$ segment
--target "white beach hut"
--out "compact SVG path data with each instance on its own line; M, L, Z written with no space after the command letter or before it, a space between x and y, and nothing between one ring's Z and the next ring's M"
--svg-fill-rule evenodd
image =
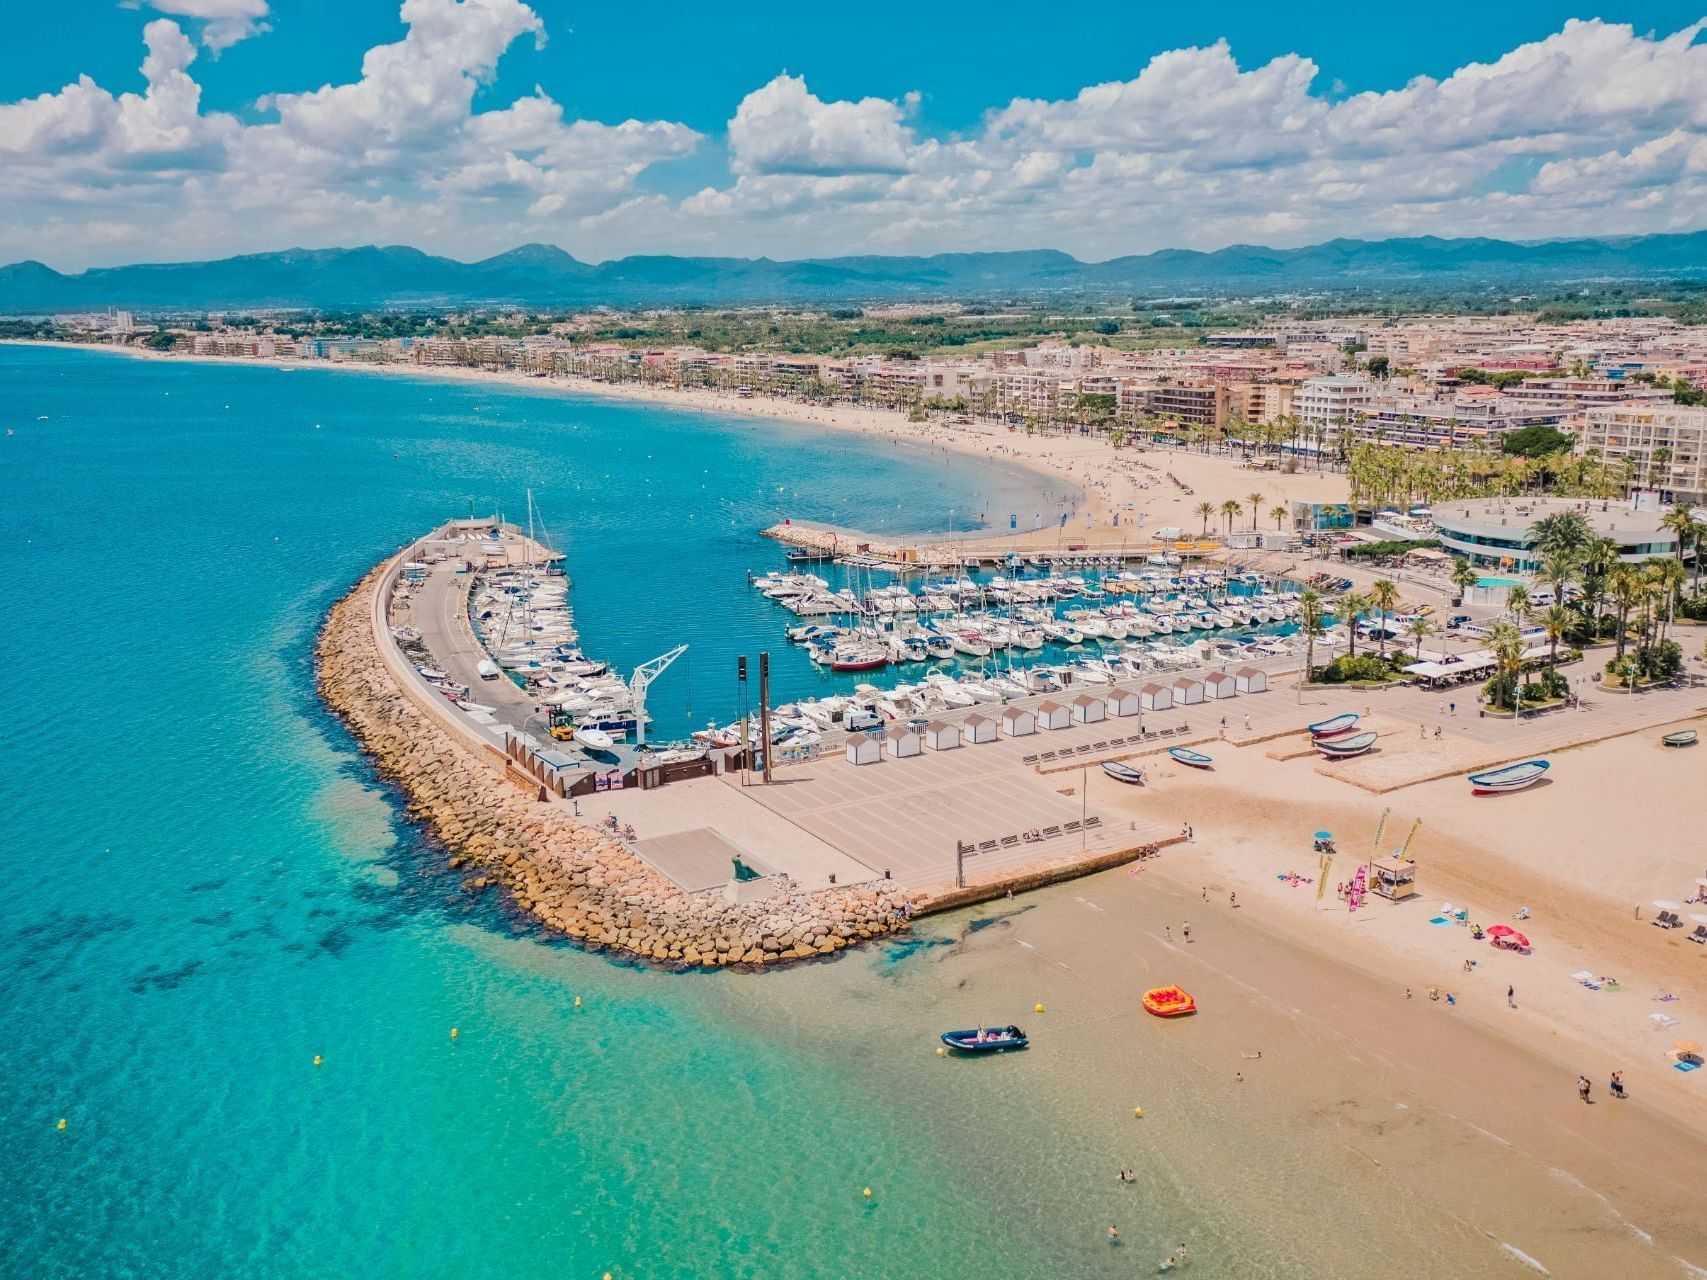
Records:
M1199 681L1188 677L1181 677L1172 684L1173 705L1189 705L1203 702L1205 697L1204 685Z
M893 725L886 730L884 735L889 753L894 758L902 758L921 755L922 749L922 741L919 733L904 725Z
M1063 729L1069 727L1072 718L1068 708L1052 701L1045 701L1037 708L1037 722L1039 727L1049 730Z
M1008 707L1001 713L1000 722L1002 732L1009 737L1029 736L1037 731L1037 717L1029 710L1022 707Z
M1126 689L1116 689L1111 691L1104 701L1109 716L1126 717L1137 715L1141 708L1141 700L1136 692Z
M857 733L849 736L846 742L845 752L848 762L857 765L865 765L879 762L882 756L881 739L874 733Z
M924 735L926 743L934 752L957 748L961 745L961 731L955 724L939 721L934 721L926 726Z
M1242 693L1252 693L1266 691L1268 687L1267 673L1261 669L1247 666L1239 669L1233 673L1237 689Z
M1152 683L1143 686L1138 692L1139 702L1142 709L1151 711L1166 710L1173 706L1172 690L1168 686Z
M1205 694L1210 700L1230 698L1237 696L1236 682L1233 676L1220 672L1209 674L1204 681Z
M1072 701L1071 708L1071 715L1074 722L1084 724L1091 724L1103 721L1107 714L1107 706L1103 699L1089 694L1081 694Z
M961 723L961 740L968 743L988 743L996 740L998 730L995 720L975 712L965 717Z

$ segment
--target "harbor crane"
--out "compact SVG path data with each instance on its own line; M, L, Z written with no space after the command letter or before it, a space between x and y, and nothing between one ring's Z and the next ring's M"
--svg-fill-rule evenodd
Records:
M685 642L666 653L639 665L635 670L629 684L636 723L636 745L645 744L647 719L645 706L646 692L651 682L665 671L678 658L690 647Z

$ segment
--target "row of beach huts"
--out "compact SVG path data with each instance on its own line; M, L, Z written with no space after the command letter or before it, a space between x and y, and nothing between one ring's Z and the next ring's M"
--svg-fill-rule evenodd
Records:
M1149 683L1136 689L1116 688L1101 694L1084 693L1064 704L1048 699L1035 708L1008 706L992 717L975 711L957 722L941 720L895 724L883 730L850 734L845 744L846 761L856 765L876 763L884 757L903 758L920 755L926 747L937 752L996 740L1102 722L1111 717L1131 717L1146 711L1161 711L1268 690L1267 674L1259 668L1246 667L1230 673L1216 672L1202 679L1182 677L1169 684Z

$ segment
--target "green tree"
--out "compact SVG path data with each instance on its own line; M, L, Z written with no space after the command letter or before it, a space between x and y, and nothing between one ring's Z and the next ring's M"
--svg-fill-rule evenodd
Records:
M1269 510L1269 516L1275 520L1277 531L1281 530L1290 513L1287 507L1283 505L1276 505Z
M1389 580L1381 579L1374 583L1370 593L1370 599L1379 611L1381 623L1381 630L1379 636L1379 656L1385 659L1385 647L1387 640L1387 619L1390 612L1396 607L1399 597L1399 592L1396 584Z
M1250 505L1249 509L1252 516L1251 530L1255 531L1257 527L1257 522L1261 512L1261 505L1264 500L1264 495L1259 492L1253 492L1245 496Z
M1227 499L1221 504L1220 511L1226 521L1228 534L1230 534L1233 520L1242 512L1241 504L1235 499Z
M1202 501L1195 507L1194 512L1202 518L1202 536L1206 537L1208 521L1216 514L1216 509L1209 501Z
M1541 624L1548 637L1550 646L1549 663L1556 665L1559 643L1571 626L1573 618L1572 612L1561 603L1556 603L1543 612Z
M1471 589L1477 586L1480 580L1480 574L1471 564L1467 558L1461 558L1456 560L1451 571L1451 581L1458 590L1461 597Z
M1517 681L1521 671L1524 646L1520 631L1514 623L1502 621L1495 624L1489 635L1488 648L1495 661L1496 676L1493 691L1497 706L1503 705L1508 695L1515 714L1517 702Z
M1419 616L1410 620L1406 629L1415 642L1415 655L1417 660L1421 661L1423 641L1434 631L1434 627L1427 617Z
M1338 604L1338 611L1343 612L1343 620L1348 630L1348 657L1356 658L1357 631L1358 619L1367 613L1373 606L1370 596L1356 592L1348 592L1340 597Z
M1315 641L1323 632L1324 607L1321 593L1313 587L1306 587L1300 597L1300 626L1306 637L1306 660L1304 678L1307 683L1313 678L1313 654Z

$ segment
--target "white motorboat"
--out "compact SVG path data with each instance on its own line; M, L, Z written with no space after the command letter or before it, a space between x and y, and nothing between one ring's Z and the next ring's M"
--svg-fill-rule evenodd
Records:
M609 733L596 728L577 726L574 731L575 740L588 748L599 751L610 751L614 746L614 740Z

